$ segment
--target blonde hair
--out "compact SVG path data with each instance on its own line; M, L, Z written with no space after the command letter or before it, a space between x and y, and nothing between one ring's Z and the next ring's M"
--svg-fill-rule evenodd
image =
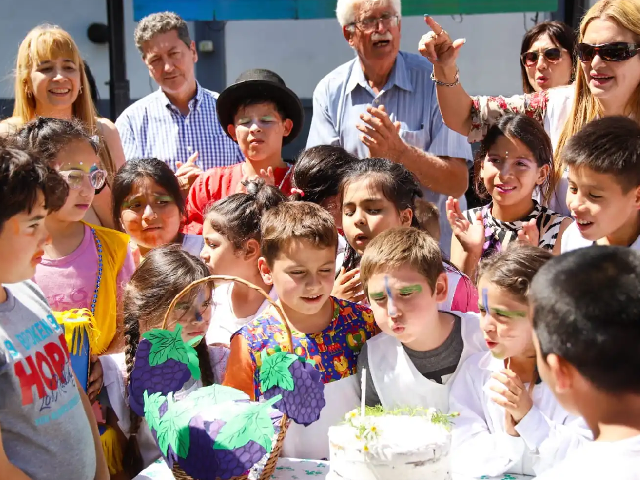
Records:
M588 87L588 82L582 69L576 67L575 98L572 111L562 131L556 147L556 160L554 164L554 177L559 179L562 174L563 166L561 159L562 150L569 139L585 126L589 122L602 115L601 105L591 93ZM594 19L605 18L612 21L640 38L640 3L636 0L601 0L588 10L582 19L580 26L578 42L582 42L587 28ZM627 105L630 109L635 119L640 118L640 82Z
M29 77L34 67L43 61L64 57L71 59L79 70L81 90L73 104L72 115L83 123L86 129L92 134L96 134L97 113L90 94L90 89L78 47L68 32L55 25L44 24L36 27L30 31L19 46L16 64L13 117L23 125L36 117L36 100L30 88Z

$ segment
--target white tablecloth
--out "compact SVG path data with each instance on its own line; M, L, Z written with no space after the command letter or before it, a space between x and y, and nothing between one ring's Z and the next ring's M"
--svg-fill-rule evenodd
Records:
M275 471L271 478L273 480L300 480L310 478L320 480L324 480L329 470L329 462L281 458ZM133 480L174 480L173 475L164 461L160 459L146 469ZM480 478L486 480L521 480L530 479L533 477L506 474L500 477L491 477L485 476ZM454 475L453 480L472 480L464 477L458 477Z

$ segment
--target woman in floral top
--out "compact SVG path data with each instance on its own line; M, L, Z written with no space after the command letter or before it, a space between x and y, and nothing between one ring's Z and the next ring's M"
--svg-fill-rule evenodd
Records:
M461 39L453 41L437 22L429 17L425 19L432 31L423 36L420 45L420 53L434 63L433 77L436 82L438 99L443 118L448 127L468 137L471 142L482 140L490 127L506 112L526 114L542 123L550 137L556 152L560 151L568 139L593 119L604 116L625 115L640 119L640 103L636 100L640 94L640 58L637 54L639 49L635 42L640 35L640 3L632 0L600 0L584 16L581 23L577 51L580 62L575 85L507 98L503 97L470 97L459 83L456 59L465 41ZM565 202L567 182L563 167L556 157L554 168L556 178L560 178L554 192L550 191L542 201L558 212L569 214Z
M553 181L549 175L553 161L552 147L549 137L538 122L522 114L506 114L491 127L483 140L475 165L475 188L480 198L490 198L491 202L487 205L461 213L454 199L450 198L447 205L447 215L454 234L451 247L451 261L467 275L474 278L477 265L480 260L504 249L512 242L519 239L559 254L562 234L572 220L540 205L532 197L536 191L543 197L546 191L553 188Z

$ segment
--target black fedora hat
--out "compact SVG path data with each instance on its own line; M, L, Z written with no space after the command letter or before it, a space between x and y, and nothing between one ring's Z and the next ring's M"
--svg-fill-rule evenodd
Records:
M287 87L283 79L272 71L264 69L252 69L242 73L234 83L221 92L217 101L217 113L219 121L225 132L229 137L227 126L234 123L234 117L238 107L246 99L256 99L274 102L284 111L293 124L292 130L288 136L283 138L283 145L290 143L298 136L302 128L304 119L304 110L301 102L297 95Z

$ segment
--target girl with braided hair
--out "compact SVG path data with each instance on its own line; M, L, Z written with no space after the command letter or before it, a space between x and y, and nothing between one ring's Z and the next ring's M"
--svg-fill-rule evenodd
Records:
M104 384L108 393L111 412L116 416L116 427L120 430L122 462L125 476L132 478L162 455L145 421L133 412L128 405L128 391L129 377L133 369L136 351L143 334L152 329L162 328L165 314L173 298L194 281L207 277L209 273L207 266L199 259L181 249L181 245L171 244L151 250L131 278L124 292L124 333L126 345L124 353L101 357L104 374ZM204 339L209 325L213 283L194 289L178 301L170 315L165 328L173 330L178 324L182 326L182 335L185 342L201 334L204 338L195 347L198 354L201 379L197 381L191 379L182 391L222 383L228 355L228 346L217 343L208 347Z

